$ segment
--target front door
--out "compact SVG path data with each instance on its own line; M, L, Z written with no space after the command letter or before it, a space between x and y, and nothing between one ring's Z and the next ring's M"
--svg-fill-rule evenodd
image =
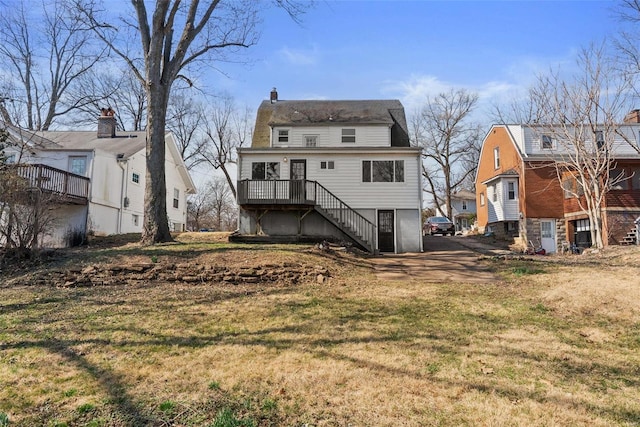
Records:
M555 220L540 220L541 232L541 240L540 245L545 249L546 253L555 253L557 249L556 240L556 227Z
M302 159L290 160L290 198L295 203L304 203L306 198L305 191L306 169L306 160Z
M380 252L395 252L394 223L394 210L378 210L378 248Z

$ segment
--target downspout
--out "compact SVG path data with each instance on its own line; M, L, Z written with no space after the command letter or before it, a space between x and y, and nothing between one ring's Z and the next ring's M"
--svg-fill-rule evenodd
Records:
M85 243L89 244L88 243L89 210L91 203L92 197L91 197L93 178L93 167L96 157L95 149L91 152L92 158L88 163L89 165L89 182L87 188L87 207L85 211L84 225L85 235Z
M242 210L238 201L239 183L242 176L242 158L241 153L237 153L237 157L236 180L236 203L238 210L237 209L236 229L239 233L240 227Z
M124 154L118 154L116 159L118 166L122 169L121 180L121 191L119 204L118 219L117 230L117 234L121 234L122 230L123 207L124 203L125 185L126 177L125 173L125 168L122 162L127 162L124 158ZM128 163L127 164L127 170L128 168Z
M418 184L419 196L418 215L419 217L417 234L419 237L419 251L422 252L424 251L423 243L424 241L423 237L422 214L423 198L422 179L422 170L421 149L417 158L417 168L418 172L417 176Z

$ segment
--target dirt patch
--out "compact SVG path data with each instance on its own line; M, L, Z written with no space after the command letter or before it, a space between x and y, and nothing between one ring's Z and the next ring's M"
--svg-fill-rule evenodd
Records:
M462 245L460 239L440 236L426 236L424 240L425 253L411 253L395 255L384 255L371 260L378 280L417 280L434 283L486 283L495 282L500 279L488 269L487 265L479 258L479 253Z

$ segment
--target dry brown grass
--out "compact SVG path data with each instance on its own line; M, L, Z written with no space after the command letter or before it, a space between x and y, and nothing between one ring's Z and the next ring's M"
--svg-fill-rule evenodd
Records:
M156 256L156 262L193 262L238 265L260 265L289 262L324 266L332 275L325 285L312 280L298 284L240 285L165 283L60 289L43 286L0 286L0 413L8 414L12 425L104 426L175 425L449 426L470 425L501 426L640 425L640 322L638 269L640 255L635 249L586 257L556 258L552 262L494 261L493 269L503 274L504 280L487 284L376 280L367 260L345 252L324 253L304 246L228 245L223 239L202 243L198 236L216 239L212 232L178 237L182 243L143 249L134 244L97 249L93 259L85 254L82 262L137 262ZM225 408L244 424L218 424ZM513 275L522 265L540 274Z

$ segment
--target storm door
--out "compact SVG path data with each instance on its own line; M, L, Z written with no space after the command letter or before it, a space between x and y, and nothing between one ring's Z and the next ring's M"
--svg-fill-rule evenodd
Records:
M306 160L302 159L290 160L290 198L293 203L304 203L306 198L305 190L306 170Z
M395 252L394 220L394 210L378 210L378 248L380 252Z
M540 245L545 249L546 253L555 253L557 248L556 241L556 224L555 220L540 220L541 232L541 240Z

